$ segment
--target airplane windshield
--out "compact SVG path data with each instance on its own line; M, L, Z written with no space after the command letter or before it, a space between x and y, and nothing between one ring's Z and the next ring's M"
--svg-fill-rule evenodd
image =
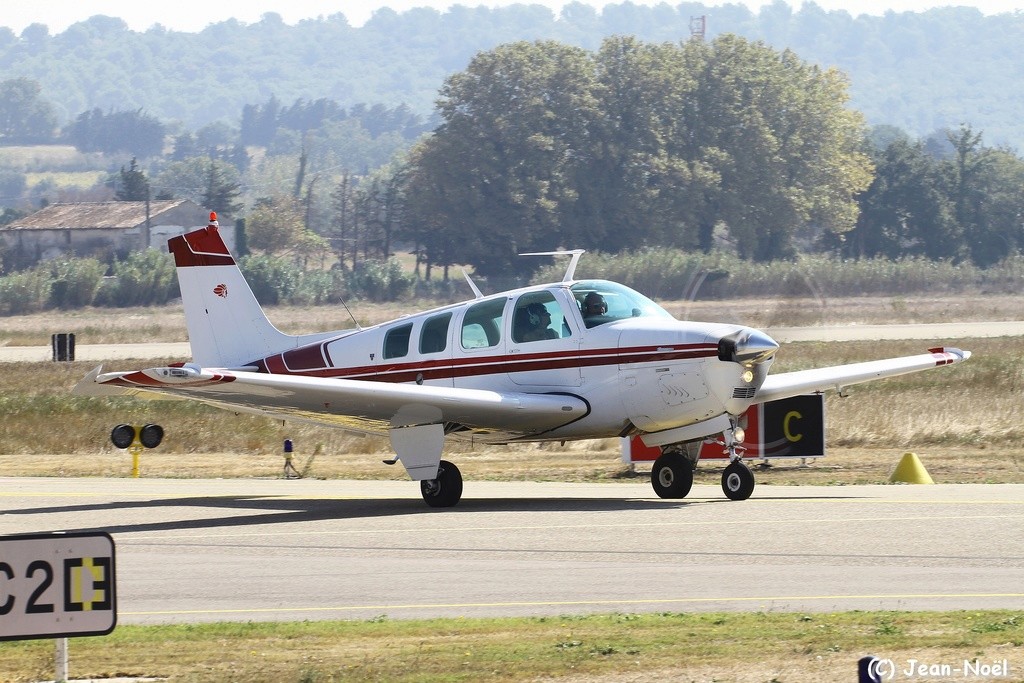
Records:
M575 283L570 288L581 310L586 327L590 328L617 320L641 317L652 317L673 318L670 314L657 304L641 294L625 286L608 281L592 280Z

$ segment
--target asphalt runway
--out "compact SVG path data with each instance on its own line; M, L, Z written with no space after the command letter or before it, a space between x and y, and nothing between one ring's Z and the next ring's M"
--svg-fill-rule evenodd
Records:
M81 530L106 530L115 537L119 623L405 618L547 615L619 612L914 610L989 608L1024 609L1024 485L961 485L798 487L759 486L747 502L728 502L718 487L698 486L684 502L657 499L646 480L600 484L466 482L463 502L449 511L426 508L413 482L376 481L0 478L0 534Z

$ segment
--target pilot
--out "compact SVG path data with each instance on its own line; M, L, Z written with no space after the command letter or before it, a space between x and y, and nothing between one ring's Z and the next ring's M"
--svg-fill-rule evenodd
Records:
M603 296L597 292L592 291L586 295L582 307L582 313L586 326L589 328L614 320L606 315L608 309L607 304Z
M528 304L526 308L527 320L529 324L529 328L523 335L522 340L526 342L559 338L558 333L550 327L551 321L551 315L547 308L542 304L538 302Z

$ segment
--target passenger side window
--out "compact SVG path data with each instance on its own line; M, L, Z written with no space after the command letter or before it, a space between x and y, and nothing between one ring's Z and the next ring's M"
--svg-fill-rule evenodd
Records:
M452 315L451 313L446 313L429 318L425 323L421 331L419 346L419 352L422 354L429 354L442 352L446 349L448 337L449 326Z
M549 291L525 293L517 302L513 313L512 340L517 343L524 343L554 339L571 336L571 331L561 309Z
M411 332L413 325L411 323L390 329L385 335L384 341L383 358L385 359L406 357L408 355Z
M506 299L496 299L472 305L468 308L462 323L461 338L462 348L467 349L485 348L496 346L501 342L501 331L503 323L503 313Z

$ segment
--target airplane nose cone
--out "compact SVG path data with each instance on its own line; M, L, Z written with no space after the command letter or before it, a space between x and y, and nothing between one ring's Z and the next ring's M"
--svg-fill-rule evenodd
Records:
M718 356L720 360L736 362L745 365L756 365L766 360L774 355L779 347L778 343L762 331L747 328L736 332L720 339L718 346Z

